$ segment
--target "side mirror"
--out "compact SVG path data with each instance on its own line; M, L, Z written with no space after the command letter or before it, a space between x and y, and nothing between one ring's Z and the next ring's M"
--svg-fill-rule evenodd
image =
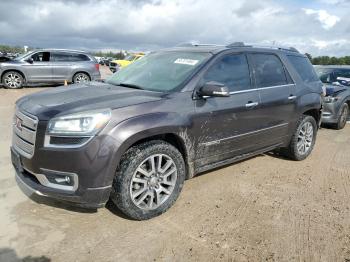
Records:
M30 63L31 64L34 62L33 57L32 59L31 57L27 59L26 62Z
M204 96L215 97L229 97L230 95L230 93L228 89L224 84L217 82L213 81L212 81L205 83L197 92L198 95L202 97Z

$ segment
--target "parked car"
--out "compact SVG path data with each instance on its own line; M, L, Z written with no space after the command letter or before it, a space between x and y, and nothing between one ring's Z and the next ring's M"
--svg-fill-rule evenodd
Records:
M86 82L91 80L100 79L99 65L94 58L85 52L70 50L48 49L44 49L42 50L36 50L16 58L8 62L0 63L0 79L5 88L14 89L22 88L25 84L34 83L63 83L66 79L68 82L79 83Z
M114 59L110 57L106 58L101 59L100 64L102 65L109 66L110 62Z
M316 71L318 75L321 80L325 85L326 89L326 95L324 98L324 106L322 116L322 123L326 125L330 125L339 130L344 128L349 118L350 96L350 66L315 66Z
M73 202L86 207L94 208L103 207L109 198L120 210L133 219L148 219L161 214L173 205L179 195L185 180L205 171L242 160L275 149L280 149L281 153L295 160L302 160L309 156L314 146L321 114L321 101L322 85L307 57L294 49L272 48L261 48L239 44L233 44L226 46L184 46L154 52L131 64L104 82L93 82L66 88L59 88L25 96L16 102L15 120L13 125L12 162L16 170L16 178L21 187L43 196Z
M121 68L125 67L135 61L141 58L146 54L142 53L134 53L136 54L131 54L127 56L123 59L119 60L114 60L109 63L109 67L112 72L114 73L120 69Z
M10 57L4 56L0 56L0 63L9 61L12 59Z

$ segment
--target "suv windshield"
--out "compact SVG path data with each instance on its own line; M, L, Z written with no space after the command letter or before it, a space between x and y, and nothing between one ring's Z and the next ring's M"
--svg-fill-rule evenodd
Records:
M171 51L169 52L162 52L152 53L138 60L126 67L122 69L110 77L106 82L110 84L134 87L147 90L165 92L173 90L179 86L204 62L212 55L210 53L200 52L183 52Z
M322 68L320 67L315 67L315 70L318 76L323 83L332 83L334 80L332 75L333 69Z
M14 59L14 60L19 61L23 59L24 58L28 57L36 51L31 51L29 52L28 52L19 56Z
M134 55L129 55L127 56L126 56L124 60L131 61L133 61L135 57Z

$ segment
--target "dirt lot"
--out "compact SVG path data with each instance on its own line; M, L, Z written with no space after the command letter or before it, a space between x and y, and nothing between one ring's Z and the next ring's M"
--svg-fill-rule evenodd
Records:
M37 92L39 88L29 88L21 90L0 90L0 175L0 261L16 261L20 258L60 261L209 261L217 260L230 261L350 261L350 212L349 208L350 180L350 125L341 131L325 129L320 130L314 152L308 159L302 162L295 162L278 158L268 154L259 156L249 160L204 174L186 182L182 193L175 206L163 215L152 220L139 222L128 220L111 207L100 209L96 212L87 212L52 201L44 204L31 200L17 187L14 177L14 172L10 162L11 124L15 100L26 94Z

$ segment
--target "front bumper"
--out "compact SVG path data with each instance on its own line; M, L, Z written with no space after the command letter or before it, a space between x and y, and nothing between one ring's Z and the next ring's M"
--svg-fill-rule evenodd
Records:
M338 122L339 114L339 109L340 107L338 103L336 102L334 103L323 103L322 122L322 123L329 124L334 124Z
M75 204L82 207L91 208L99 208L104 206L107 201L108 201L111 189L111 186L108 186L96 188L89 188L77 187L76 190L66 190L58 188L53 188L42 184L38 177L44 174L37 174L33 172L26 169L22 165L21 161L15 160L18 153L15 149L11 148L12 161L16 174L16 180L19 187L27 194L32 195L36 195L53 199L61 200Z

